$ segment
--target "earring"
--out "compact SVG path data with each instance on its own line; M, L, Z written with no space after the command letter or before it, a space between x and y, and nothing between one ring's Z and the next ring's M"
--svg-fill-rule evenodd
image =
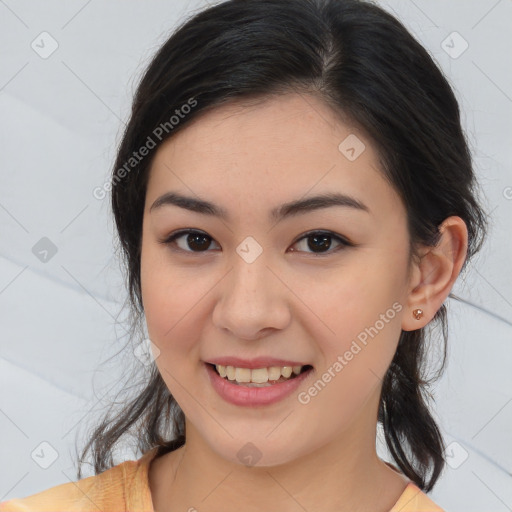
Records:
M423 311L420 309L414 309L412 313L416 320L419 320L423 315Z

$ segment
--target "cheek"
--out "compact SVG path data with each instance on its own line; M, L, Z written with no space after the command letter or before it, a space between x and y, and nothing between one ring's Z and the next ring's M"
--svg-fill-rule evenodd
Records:
M170 266L162 255L162 249L149 244L142 246L141 261L141 289L145 316L149 334L152 341L158 345L160 349L168 336L173 335L173 326L177 325L178 320L186 314L185 308L189 301L186 295L189 289L183 286L183 278L178 271Z
M198 328L202 325L207 295L214 283L212 277L201 272L197 268L171 265L162 247L143 246L141 257L141 288L144 310L149 337L161 351L161 358L165 361L170 353L178 359L181 355L192 356L191 350L199 337Z
M328 287L310 282L308 286L308 306L315 314L316 320L312 320L309 328L313 333L323 357L324 370L330 369L338 375L344 374L351 384L364 387L368 381L374 382L383 377L394 355L400 334L404 303L403 291L404 287L405 263L397 255L383 254L373 250L373 254L358 254L358 261L334 274ZM337 372L332 368L339 356L343 357L343 370Z
M325 309L319 314L331 330L317 322L310 327L318 348L322 355L321 363L317 369L315 380L307 391L304 401L311 397L311 407L322 412L323 422L336 426L347 424L363 409L369 398L373 396L382 381L394 355L401 330L401 311L403 307L398 301L393 302L392 287L382 293L377 293L373 290L365 290L360 286L356 288L339 286L336 292L331 293L325 303Z

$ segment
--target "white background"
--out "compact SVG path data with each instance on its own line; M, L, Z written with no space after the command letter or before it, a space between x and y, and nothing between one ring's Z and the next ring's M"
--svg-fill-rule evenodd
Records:
M54 1L38 2L4 0L0 2L0 138L1 142L0 235L0 501L28 495L76 479L72 458L77 427L90 419L86 412L97 409L102 397L126 370L125 361L115 357L109 366L99 364L124 346L124 326L116 322L125 298L122 276L112 250L113 225L107 199L95 200L91 191L107 181L136 83L148 60L184 16L207 4L203 1ZM405 1L384 2L425 45L448 76L459 99L478 174L485 193L484 206L492 216L491 230L485 248L453 290L464 302L448 299L450 360L446 372L435 390L438 418L450 449L451 462L430 497L448 511L512 510L512 306L511 240L512 198L511 147L512 81L510 54L512 39L512 4L511 0ZM44 263L31 250L43 236L50 239L58 251ZM58 43L58 49L45 60L31 48L46 36L47 50L51 42L45 31ZM55 450L59 457L45 470L33 460L33 452L50 454Z

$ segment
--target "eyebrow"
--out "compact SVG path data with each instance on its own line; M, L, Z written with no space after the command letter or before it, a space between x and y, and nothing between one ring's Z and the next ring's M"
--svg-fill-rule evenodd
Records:
M337 206L350 208L371 213L369 208L359 200L353 197L339 193L326 193L304 199L295 200L284 204L271 210L269 214L270 220L277 221L290 217L325 208ZM175 192L167 192L155 200L150 209L151 212L166 205L174 205L195 212L206 215L217 217L224 220L229 221L230 217L227 210L206 200L184 196Z

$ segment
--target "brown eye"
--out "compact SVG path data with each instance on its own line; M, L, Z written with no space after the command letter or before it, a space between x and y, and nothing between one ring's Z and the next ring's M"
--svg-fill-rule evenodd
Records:
M308 249L313 253L320 254L328 254L336 252L344 247L347 247L353 245L334 233L326 231L314 231L305 234L293 245L295 245L303 241L308 241L302 246ZM334 250L330 250L334 239L338 245ZM310 252L308 251L301 250L304 252ZM296 252L294 248L292 252Z
M183 230L173 234L168 238L161 242L166 245L176 245L179 250L186 252L206 252L213 239L205 233L193 230ZM180 243L176 242L181 239L184 240Z

